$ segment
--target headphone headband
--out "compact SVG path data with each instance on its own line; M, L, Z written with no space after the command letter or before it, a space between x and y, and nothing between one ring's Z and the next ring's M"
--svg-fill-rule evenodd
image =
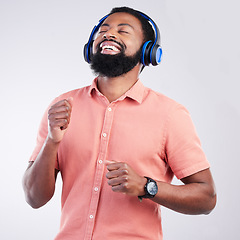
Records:
M92 49L92 46L89 45L91 45L95 35L99 29L103 22L109 15L109 14L105 16L100 19L98 24L94 26L93 30L92 30L87 44L85 45L84 50L84 55L85 59L89 64L91 60L90 61L91 56L90 55L90 51L88 50L88 49ZM85 52L85 47L88 51L86 51L86 54Z
M141 61L144 66L147 66L151 64L154 66L159 64L161 62L162 50L160 46L160 33L158 28L154 21L148 16L145 14L139 11L135 10L135 11L147 20L153 29L155 34L155 38L153 43L151 40L144 43L142 48L142 52ZM87 43L84 47L84 57L86 62L91 63L92 50L94 38L95 35L106 18L112 14L108 14L100 19L97 25L95 25L90 35L89 39Z
M141 12L136 10L136 12L137 12L146 19L147 19L150 24L154 30L155 35L155 39L153 44L151 40L147 41L143 46L142 51L141 63L142 62L144 66L148 66L150 63L155 66L156 65L158 65L161 61L162 51L160 41L160 33L159 28L158 28L156 23L147 15Z
M140 14L142 16L149 22L150 22L150 24L154 30L155 34L155 39L154 44L158 43L160 46L160 33L156 23L147 15L141 12L136 10L136 12Z

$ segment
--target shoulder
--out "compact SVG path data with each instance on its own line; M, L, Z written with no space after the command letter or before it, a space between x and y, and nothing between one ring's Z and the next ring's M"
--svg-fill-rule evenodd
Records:
M182 104L171 98L165 95L150 88L146 87L145 88L145 101L155 107L155 109L160 109L161 111L165 111L169 113L174 112L179 110L182 111L187 111L187 109Z
M69 91L61 94L53 100L55 101L53 102L61 101L59 100L67 99L71 97L74 99L77 99L82 98L88 95L88 94L90 87L91 86L86 86L84 87L72 90Z

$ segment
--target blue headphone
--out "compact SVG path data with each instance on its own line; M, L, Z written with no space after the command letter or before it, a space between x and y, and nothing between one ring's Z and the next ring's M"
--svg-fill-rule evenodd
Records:
M150 24L153 28L155 34L155 38L154 43L150 40L144 43L142 49L141 62L144 66L148 66L151 64L154 66L160 64L162 55L162 49L160 45L160 33L158 28L154 21L149 17L145 14L139 11L137 11L139 14L149 21ZM91 63L91 59L93 52L92 48L93 48L94 37L98 31L100 27L104 21L109 15L109 14L99 20L99 24L95 25L90 35L89 39L87 43L84 47L84 58L86 62Z

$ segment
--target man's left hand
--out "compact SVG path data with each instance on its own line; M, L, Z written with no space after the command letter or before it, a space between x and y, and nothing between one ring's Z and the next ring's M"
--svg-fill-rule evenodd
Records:
M145 194L144 189L144 187L147 181L147 179L143 177L138 175L127 163L123 162L119 162L106 160L105 163L109 172L106 175L109 184L114 192L120 192L133 196L140 196Z

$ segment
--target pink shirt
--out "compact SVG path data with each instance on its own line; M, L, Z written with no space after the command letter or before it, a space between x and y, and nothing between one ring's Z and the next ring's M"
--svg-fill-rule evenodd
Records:
M108 184L105 176L107 172L104 160L113 160L128 163L139 175L148 176L156 180L170 183L174 175L180 179L210 167L203 152L197 135L188 111L181 105L163 95L143 86L140 80L128 91L117 100L111 103L98 91L95 80L92 85L66 93L57 98L54 102L70 97L74 98L70 125L60 145L56 162L56 166L61 172L63 181L62 198L62 210L60 230L55 240L104 240L108 239L115 240L133 239L158 240L162 239L161 217L160 206L149 199L145 199L140 203L137 197L129 196L125 194L113 192ZM40 125L36 147L29 161L34 161L42 146L47 135L47 111Z

